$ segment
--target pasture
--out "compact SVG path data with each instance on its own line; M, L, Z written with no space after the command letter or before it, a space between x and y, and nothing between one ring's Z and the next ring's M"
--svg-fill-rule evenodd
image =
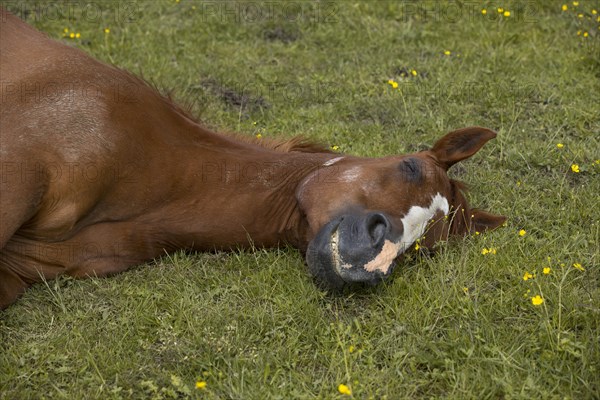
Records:
M391 278L377 287L335 295L316 287L299 252L290 248L219 253L174 253L110 278L80 280L62 278L31 287L19 301L0 313L0 398L132 399L289 399L540 398L593 399L600 393L600 198L600 8L595 1L411 2L340 1L326 2L218 2L174 0L139 2L35 2L2 0L0 4L54 38L79 47L96 58L139 74L214 129L263 138L306 136L339 152L371 157L413 152L428 148L447 131L475 124L499 132L476 156L452 169L450 175L469 184L469 204L509 217L504 228L441 244L434 255L416 249L398 264ZM26 88L40 96L48 95L38 88Z

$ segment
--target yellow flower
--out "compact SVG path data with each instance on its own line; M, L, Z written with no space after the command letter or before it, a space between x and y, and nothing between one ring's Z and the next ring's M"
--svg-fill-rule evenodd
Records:
M106 34L110 33L110 29L108 28L104 28L104 33Z
M578 36L580 36L582 32L581 30L578 30L577 33Z
M451 51L447 50L445 50L444 53L446 56L450 56L451 55Z
M500 7L498 9L497 7L497 12L501 14L504 12L504 9Z
M527 230L521 229L519 232L519 236L523 237L524 236L525 236L527 232L525 231Z
M597 14L597 10L596 9L592 9L592 11L591 11L593 15L596 15Z
M565 145L561 143L557 143L556 146L558 149L562 149L564 146Z
M75 38L75 33L71 32L69 36L71 39Z
M350 345L348 349L349 354L350 353L353 353L355 349L356 348L352 345Z
M576 16L579 18L583 18L584 15L581 13Z
M489 253L489 250L487 248L483 248L481 252L482 255L485 255Z
M551 273L551 269L550 267L546 267L544 268L543 269L543 274L547 275Z
M508 11L504 11L503 16L506 17L510 17L511 13L511 12L507 10Z
M69 29L68 28L64 28L63 32L66 33L70 32L69 31Z
M530 279L533 279L534 277L534 275L529 273L530 272L525 272L524 277L523 275L523 280L526 281Z
M388 84L390 84L394 90L395 89L398 87L398 83L395 81L391 79L389 81L388 79Z
M462 289L465 294L468 294L469 290L469 288L467 287L463 287Z
M544 300L540 295L537 295L531 298L531 300L532 304L536 306L543 304Z
M416 70L414 68L413 70L412 68L411 73L413 76L417 76L418 74Z
M579 3L578 1L573 1L572 5L576 7L580 4Z
M257 139L261 139L262 138L262 134L260 133L258 133L255 135Z
M350 396L352 394L351 390L348 386L344 384L340 384L338 387L338 389L339 393Z
M589 33L588 32L584 32L583 35L583 37L587 38L589 35Z
M585 271L585 268L579 263L575 263L574 262L573 267L581 271Z
M563 4L562 7L562 11L566 11L568 10L568 6L567 4Z
M77 38L80 38L81 36L81 35L79 32L75 34L76 39Z
M205 389L207 385L206 381L197 381L195 385L196 389Z
M335 151L339 150L339 146L335 145L333 145L332 144L331 149Z
M579 166L576 164L572 164L571 166L571 170L575 173L579 173L580 171Z
M482 15L486 15L487 14L487 10L486 9L482 9L481 11Z
M479 231L475 231L475 235L480 235L480 232Z
M420 247L419 243L416 243L415 246L415 250L419 250L420 248Z

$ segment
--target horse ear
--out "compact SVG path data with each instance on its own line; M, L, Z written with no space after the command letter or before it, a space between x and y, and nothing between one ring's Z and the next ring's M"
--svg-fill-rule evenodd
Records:
M495 229L502 225L507 219L507 217L499 215L492 214L482 210L474 209L470 211L472 216L471 221L471 232L482 232Z
M454 164L473 155L489 140L497 136L494 131L481 127L468 127L462 129L456 130L447 134L442 138L436 142L431 151L445 168L448 169Z

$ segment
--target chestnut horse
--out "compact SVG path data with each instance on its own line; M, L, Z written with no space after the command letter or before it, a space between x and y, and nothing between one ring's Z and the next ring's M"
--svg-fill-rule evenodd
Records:
M2 9L0 25L1 142L0 219L0 309L12 303L31 284L63 274L78 277L110 275L181 248L200 251L289 244L304 251L309 269L318 280L336 289L357 282L374 283L389 275L396 259L429 229L421 245L426 247L453 234L460 235L498 227L506 218L469 208L459 183L447 177L447 170L455 163L471 156L496 134L490 130L476 126L451 132L436 142L431 149L413 154L374 158L365 158L336 154L298 139L260 143L211 132L141 80L124 71L93 59L81 51L51 39Z

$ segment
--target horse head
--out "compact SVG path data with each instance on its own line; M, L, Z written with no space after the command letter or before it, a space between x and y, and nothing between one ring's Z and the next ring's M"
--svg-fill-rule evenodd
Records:
M335 168L334 179L319 179L319 170L305 178L296 192L297 200L308 221L309 229L309 240L306 257L309 268L318 280L335 289L354 283L377 283L390 274L397 258L413 246L416 241L424 248L431 248L438 241L445 240L451 235L461 235L497 228L506 218L469 207L464 196L462 184L448 177L447 171L452 165L473 155L489 140L497 136L493 131L478 127L470 127L451 132L437 141L431 149L412 154L372 159L353 157L338 157L324 164L323 168Z

